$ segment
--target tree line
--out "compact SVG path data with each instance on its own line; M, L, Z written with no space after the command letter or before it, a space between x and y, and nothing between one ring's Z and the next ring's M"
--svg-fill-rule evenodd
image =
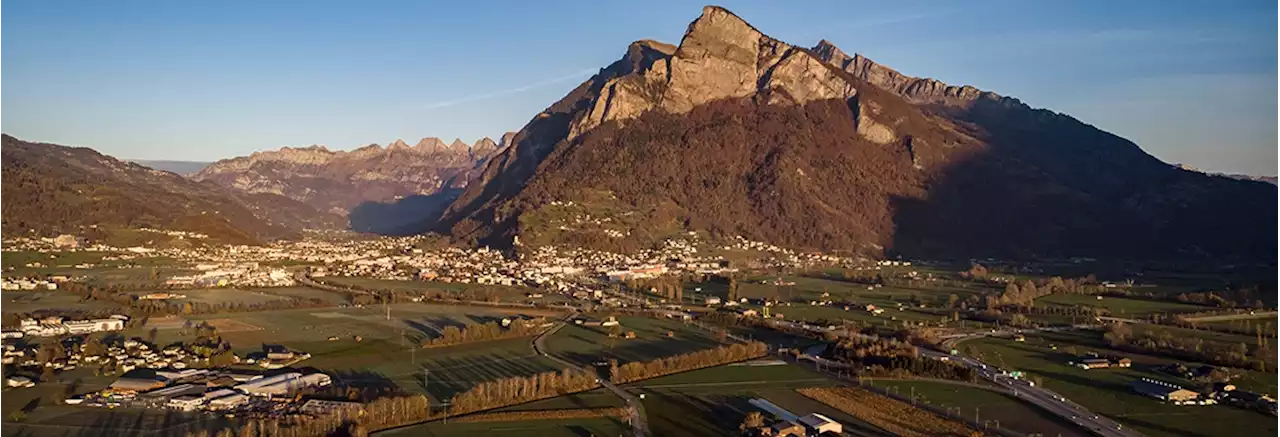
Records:
M514 320L505 328L495 322L469 325L461 328L454 325L449 325L442 329L439 337L428 339L423 342L423 347L433 347L448 346L466 343L488 341L524 337L539 334L543 330L536 326L531 326L521 320Z
M834 348L829 348L827 355L833 360L852 365L857 373L872 376L900 376L904 373L917 376L966 381L977 381L977 375L972 369L947 362L921 357L918 349L908 341L885 338L853 337L839 341Z
M645 362L631 362L619 366L614 361L610 367L610 380L617 384L625 383L681 372L746 360L763 356L768 353L768 346L760 342L751 342L723 346L661 358Z
M1167 329L1148 326L1135 328L1127 324L1117 323L1108 327L1102 337L1114 348L1138 353L1163 355L1180 359L1230 367L1249 368L1266 372L1274 372L1276 368L1276 352L1271 344L1259 344L1252 347L1245 343L1213 341L1192 336L1176 335Z
M455 415L495 408L584 391L598 386L594 372L575 370L566 368L558 372L545 372L525 377L518 376L483 382L464 392L456 394L451 398L449 415Z

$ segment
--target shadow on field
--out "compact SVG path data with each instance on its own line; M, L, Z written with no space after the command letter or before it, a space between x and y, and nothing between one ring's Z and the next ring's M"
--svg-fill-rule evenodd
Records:
M489 353L457 357L434 357L421 371L415 372L420 387L434 399L440 400L447 399L457 393L468 390L482 382L514 376L528 376L547 371L557 371L561 369L551 367L531 356L513 357L502 355L498 353ZM421 385L425 371L426 386Z
M341 370L337 371L330 370L326 372L332 376L335 383L324 392L332 397L343 398L356 401L367 402L384 395L402 392L401 388L394 381L379 373L364 371Z
M652 360L658 358L701 350L718 345L714 340L699 337L694 340L687 339L673 340L658 339L654 340L630 339L604 339L605 343L599 345L601 349L587 352L571 351L566 351L556 354L570 361L583 365L611 359L616 359L621 363ZM571 334L572 338L589 343L597 343L600 339L593 339L577 334Z
M489 316L491 315L485 315L467 314L466 316L474 322L478 324L483 324L491 322L500 323L503 317Z
M1153 429L1159 430L1170 435L1186 437L1210 437L1209 435L1196 433L1181 429L1172 427L1161 423L1130 417L1125 417L1124 421L1133 425L1137 425Z

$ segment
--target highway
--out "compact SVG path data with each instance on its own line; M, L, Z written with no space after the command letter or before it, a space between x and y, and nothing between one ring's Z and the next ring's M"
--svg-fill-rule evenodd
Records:
M1018 397L1096 434L1105 437L1138 437L1143 435L1122 426L1109 418L1089 412L1084 408L1045 388L1035 386L1030 381L1005 375L997 368L968 357L950 355L940 352L920 348L920 352L924 356L935 359L946 359L977 371L982 378L1012 392Z
M1045 388L1034 386L1032 382L1023 379L1010 377L1007 372L972 358L921 348L917 348L921 355L932 359L945 360L976 370L981 378L1009 391L1026 402L1034 404L1097 435L1104 437L1140 437L1144 434L1129 429L1106 417L1092 413L1086 409ZM795 322L777 320L768 322L773 326L807 330L813 332L829 332L840 337L878 338L876 336L848 331L842 328L832 329ZM827 367L843 367L843 364L817 357L806 351L806 358ZM992 333L970 334L969 338L992 335ZM1078 327L1045 328L1052 331L1071 329Z

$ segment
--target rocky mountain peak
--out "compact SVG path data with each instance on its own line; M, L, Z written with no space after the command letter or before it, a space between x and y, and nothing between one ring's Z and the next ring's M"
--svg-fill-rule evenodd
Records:
M470 146L464 142L459 138L455 138L455 140L450 144L449 148L455 151L464 151L469 150Z
M401 139L396 139L386 147L389 149L407 149L410 147Z
M499 148L504 148L511 145L512 141L518 132L508 132L503 134L498 145Z
M672 113L685 113L693 108L716 100L748 97L760 94L764 103L801 104L815 100L852 97L856 92L850 83L808 52L767 36L733 13L720 7L708 6L698 18L689 25L678 47L673 51L665 44L642 40L631 44L623 59L603 71L589 82L601 90L588 115L571 126L571 138L605 122L630 120L653 108Z
M427 152L432 152L444 149L446 145L442 140L436 137L427 137L420 140L414 147L416 149Z
M846 62L851 58L833 43L825 39L821 39L811 50L819 59L842 68Z
M473 158L480 159L488 156L494 153L498 149L498 145L489 137L484 137L476 142L475 145L471 147L471 151Z

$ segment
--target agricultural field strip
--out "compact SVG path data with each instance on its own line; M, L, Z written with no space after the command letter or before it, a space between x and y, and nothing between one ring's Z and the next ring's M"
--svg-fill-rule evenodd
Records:
M804 379L781 380L759 381L741 381L719 382L693 383L646 385L642 383L635 383L638 387L648 389L683 388L706 387L743 386L775 384L786 384L833 381L828 378L808 378Z

